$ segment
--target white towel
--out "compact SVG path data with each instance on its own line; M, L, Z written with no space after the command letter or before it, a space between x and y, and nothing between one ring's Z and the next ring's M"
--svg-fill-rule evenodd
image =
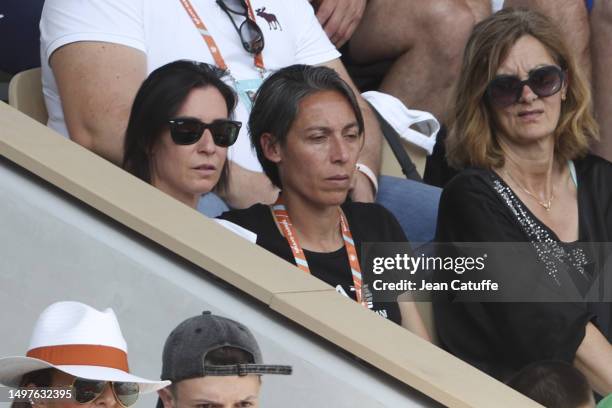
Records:
M502 9L504 4L504 0L492 0L492 12L494 13Z
M362 94L363 98L371 104L381 115L396 131L400 136L403 139L426 150L428 155L432 154L436 141L437 134L440 129L440 124L431 113L417 110L409 109L398 99L391 95L376 91L369 91Z

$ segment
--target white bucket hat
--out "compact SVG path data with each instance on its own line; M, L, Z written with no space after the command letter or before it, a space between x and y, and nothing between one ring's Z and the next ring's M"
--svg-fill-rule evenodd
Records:
M42 312L34 328L29 347L25 357L20 356L0 358L0 384L12 387L18 387L23 375L40 369L53 368L77 377L96 380L139 383L141 393L153 392L169 385L170 381L156 381L144 379L130 374L128 368L127 347L114 312L109 308L101 312L83 303L70 301L53 303Z

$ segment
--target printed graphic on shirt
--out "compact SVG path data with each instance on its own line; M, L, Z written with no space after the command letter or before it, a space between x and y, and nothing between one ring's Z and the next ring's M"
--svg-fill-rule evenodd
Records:
M368 288L367 284L362 287L363 291L363 297L367 302L368 308L383 317L388 319L388 314L387 309L383 308L377 308L372 301L372 296L371 292ZM344 296L356 300L347 293L342 285L338 284L336 287L336 291ZM349 288L350 292L355 292L355 288L352 284Z
M266 8L267 7L261 7L263 8L256 9L256 15L266 20L267 21L269 30L278 30L282 31L282 27L275 14L265 12Z

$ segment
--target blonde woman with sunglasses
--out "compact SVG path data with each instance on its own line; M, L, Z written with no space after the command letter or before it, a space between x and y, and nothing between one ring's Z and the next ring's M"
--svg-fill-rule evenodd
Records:
M436 325L442 345L456 355L501 380L506 380L527 364L540 360L562 360L574 365L586 375L594 389L603 395L612 392L612 367L610 282L600 262L611 251L589 243L612 242L612 165L605 160L588 154L589 144L599 136L592 113L589 86L557 27L545 17L533 11L505 9L476 25L466 47L462 69L456 91L447 149L448 163L462 170L446 187L441 197L436 240L449 243L466 242L498 243L486 246L488 272L505 286L506 292L480 303L473 298L465 302L457 302L458 291L441 293L434 305Z

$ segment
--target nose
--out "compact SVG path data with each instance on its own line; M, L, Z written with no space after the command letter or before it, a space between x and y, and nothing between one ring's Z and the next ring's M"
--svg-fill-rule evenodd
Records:
M94 402L95 406L99 406L103 405L107 407L120 407L111 388L111 384L110 382L106 384L104 391L100 395Z
M532 89L530 88L528 84L524 84L521 90L521 96L520 101L523 102L530 103L537 99L538 95L534 93Z
M212 134L209 129L206 129L197 144L198 153L199 152L206 154L211 155L215 153L217 147L214 141Z
M344 163L348 161L349 157L349 147L346 140L342 135L338 135L331 138L330 151L330 158L332 162L336 163Z

